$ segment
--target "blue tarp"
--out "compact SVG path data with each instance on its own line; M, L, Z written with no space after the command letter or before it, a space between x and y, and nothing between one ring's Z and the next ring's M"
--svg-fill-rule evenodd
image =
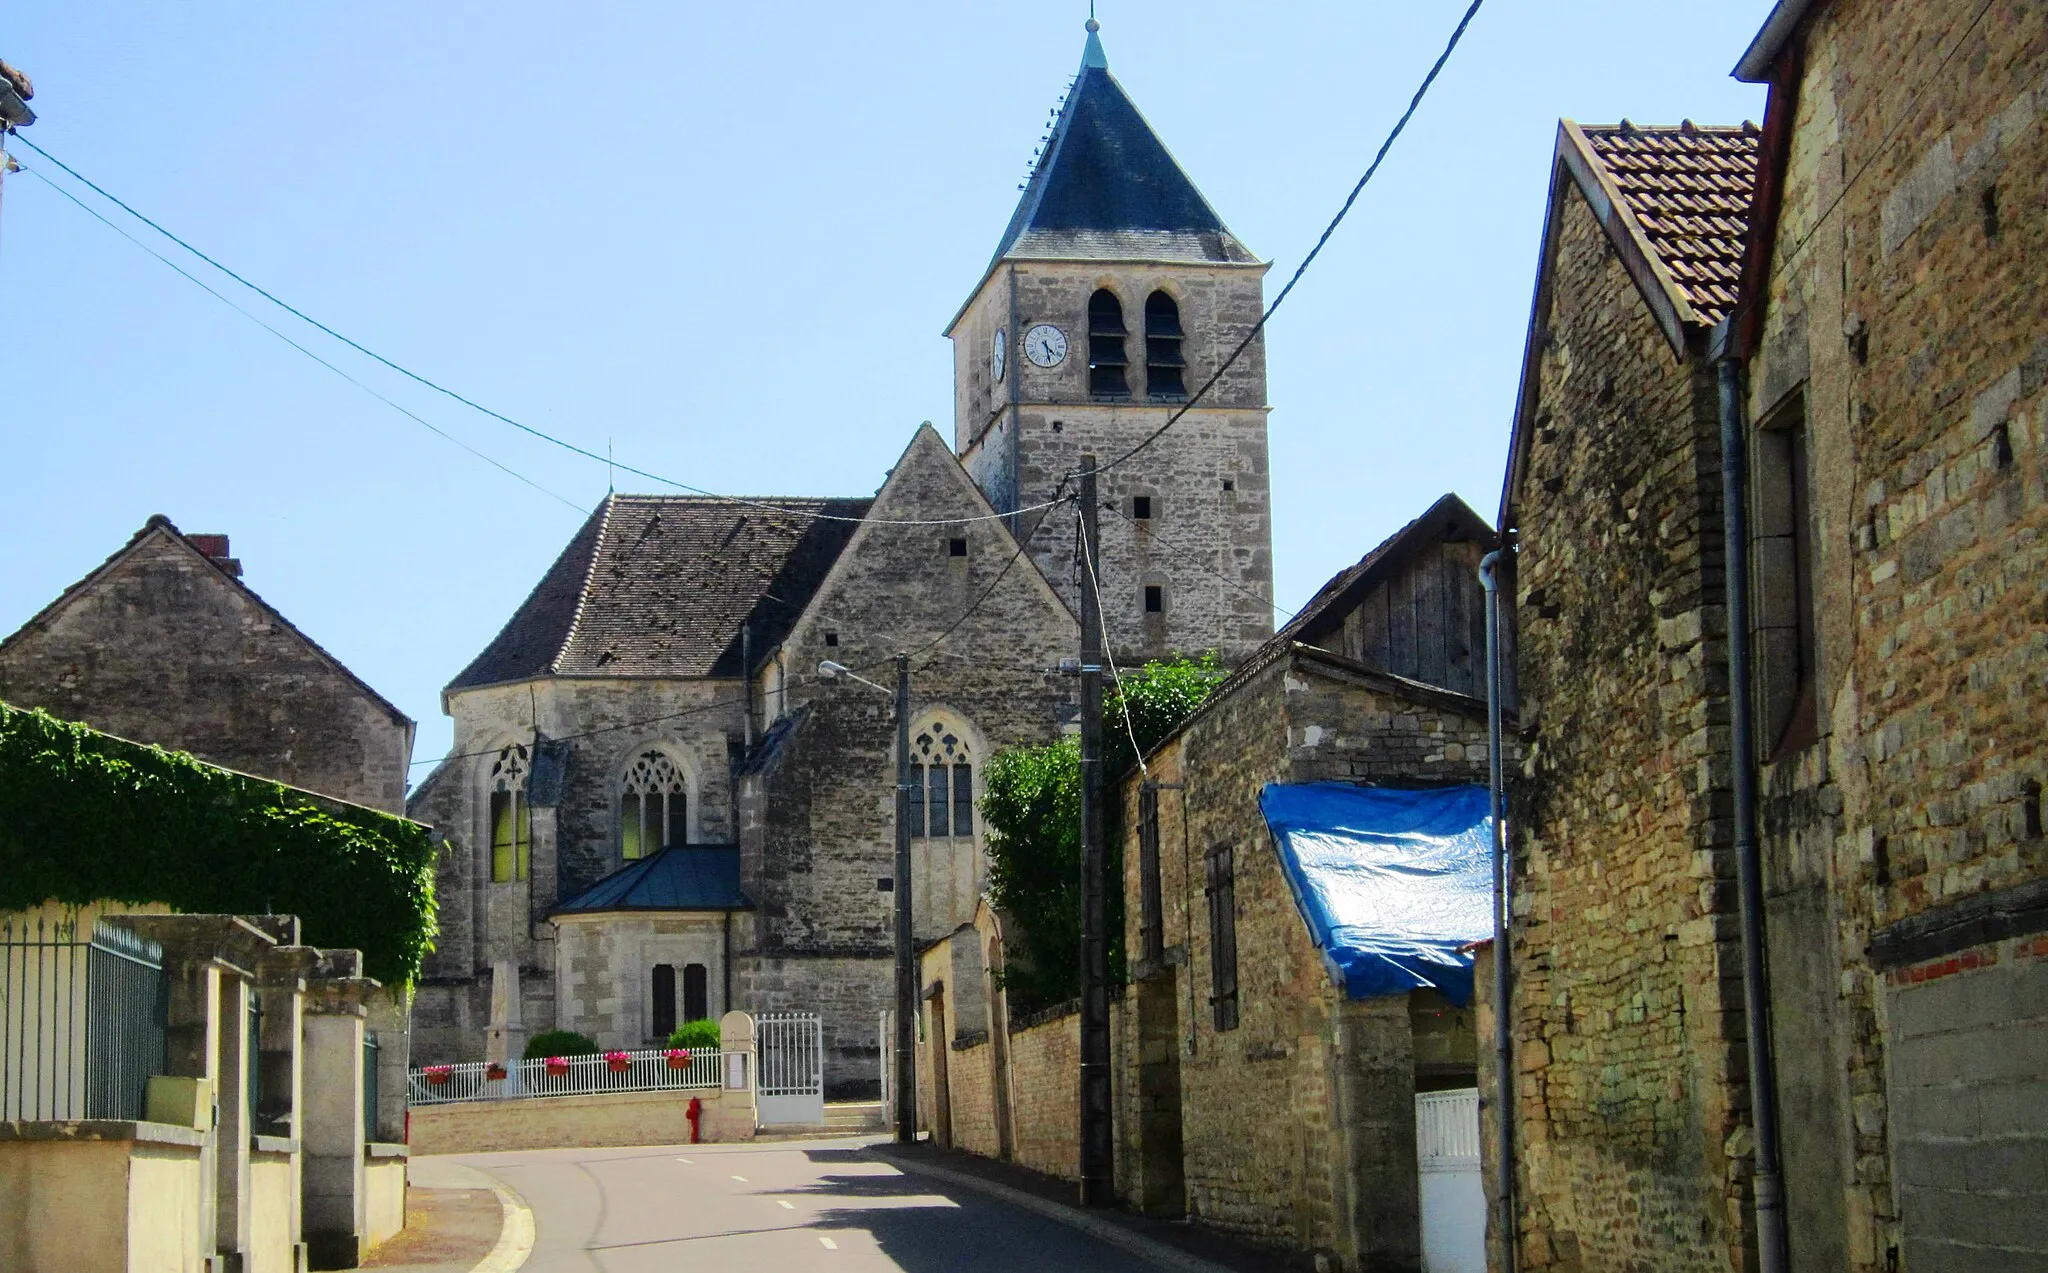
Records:
M1432 987L1462 1007L1473 995L1473 957L1458 948L1493 935L1489 791L1476 785L1413 791L1319 782L1299 785L1268 784L1259 800L1301 910L1341 989L1353 1000Z

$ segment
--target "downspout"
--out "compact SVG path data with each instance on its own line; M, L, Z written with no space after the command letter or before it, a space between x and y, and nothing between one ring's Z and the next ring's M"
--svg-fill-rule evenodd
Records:
M1777 1117L1775 1064L1770 1041L1770 995L1765 946L1765 918L1757 819L1756 762L1750 695L1749 569L1747 560L1746 489L1747 465L1743 359L1729 319L1715 329L1710 355L1716 370L1719 403L1724 541L1724 584L1727 626L1735 848L1737 861L1747 1055L1755 1153L1753 1185L1759 1273L1786 1273L1788 1259Z
M721 1016L733 1010L732 1001L732 962L731 955L732 911L729 909L724 912L721 967L722 975L722 1007Z
M1491 846L1494 887L1493 971L1496 1135L1495 1173L1499 1191L1498 1231L1500 1235L1503 1273L1513 1273L1517 1262L1512 1033L1511 977L1509 939L1511 901L1505 840L1502 728L1503 707L1500 668L1500 607L1496 571L1503 553L1498 548L1483 556L1478 573L1485 593L1486 621L1485 647L1490 767Z

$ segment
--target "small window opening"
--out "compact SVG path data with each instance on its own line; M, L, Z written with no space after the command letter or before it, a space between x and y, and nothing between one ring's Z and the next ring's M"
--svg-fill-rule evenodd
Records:
M838 635L835 631L829 631L824 634L824 644L829 647L835 647L839 644Z
M1980 197L1980 210L1984 233L1987 240L1994 240L1998 238L2000 227L1999 204L1996 185L1985 187Z
M1058 420L1051 421L1051 431L1057 434L1063 432L1063 422Z
M1233 492L1235 488L1234 480L1230 479L1224 479L1221 484L1223 492Z
M677 1001L675 967L668 964L657 964L652 968L652 1004L650 1037L665 1041L677 1027Z
M1132 516L1134 520L1149 520L1152 516L1152 498L1144 495L1133 496L1132 503Z
M1186 396L1182 342L1183 334L1176 302L1165 291L1155 291L1146 301L1146 371L1148 396L1155 398L1182 398Z
M951 538L948 543L949 556L963 558L967 556L967 540L963 538Z
M708 997L708 970L705 964L693 963L685 966L683 977L683 1021L706 1020L710 1015Z
M1163 585L1147 585L1144 589L1144 608L1147 613L1163 613Z
M1106 288L1094 292L1089 302L1090 370L1090 392L1097 397L1128 397L1129 393L1125 340L1128 334L1119 299Z
M1208 907L1210 945L1211 1001L1215 1029L1220 1032L1237 1028L1239 1015L1234 893L1234 850L1226 844L1210 851L1206 858L1207 884L1205 891Z
M890 877L879 877L877 880L877 892L890 893L894 891L894 880Z

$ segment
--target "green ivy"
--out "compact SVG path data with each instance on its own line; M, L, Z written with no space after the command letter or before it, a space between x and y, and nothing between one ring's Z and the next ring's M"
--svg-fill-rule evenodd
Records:
M361 949L367 974L391 985L410 985L435 937L434 850L426 828L401 818L336 802L200 762L191 755L128 742L46 714L0 705L0 910L28 908L51 900L80 905L102 900L133 904L159 903L185 913L269 913L299 915L303 941L319 947Z

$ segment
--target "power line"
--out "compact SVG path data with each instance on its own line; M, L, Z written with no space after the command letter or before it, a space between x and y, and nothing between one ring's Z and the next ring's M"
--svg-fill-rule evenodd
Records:
M590 511L447 432L371 387L243 307L115 223L62 187L51 181L37 168L18 165L20 170L33 176L61 196L243 317L364 392L462 449L528 486L562 503L581 515L587 516Z
M1257 338L1331 238L1406 127L1484 2L1472 0L1446 45L1412 96L1411 101L1379 148L1371 164L1352 189L1347 198L1283 288L1238 345L1201 387L1155 430L1123 454L1096 469L1099 474L1120 466L1151 446L1194 408Z
M717 493L612 459L505 415L408 368L336 330L255 283L161 225L24 136L18 139L58 168L161 235L256 294L336 340L416 383L540 440L590 460L695 495L814 520L906 526L949 526L996 519L1052 508L1052 501L1006 512L937 519L886 519L844 516L782 506L769 501Z

